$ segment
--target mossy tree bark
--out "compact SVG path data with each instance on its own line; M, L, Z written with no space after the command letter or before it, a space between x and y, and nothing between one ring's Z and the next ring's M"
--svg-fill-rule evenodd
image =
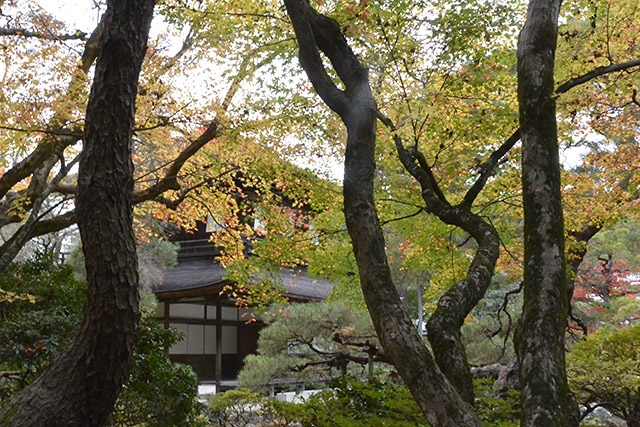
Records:
M376 104L369 85L368 72L359 62L345 40L337 22L314 11L305 0L284 0L297 37L301 64L317 92L326 104L341 117L347 129L347 143L345 159L344 196L346 224L352 240L364 296L376 330L386 354L390 357L430 423L435 426L480 426L470 405L463 400L435 363L404 308L392 279L386 256L384 238L374 205L373 182L375 168ZM325 70L319 51L325 54L345 86L344 92L335 85Z
M453 221L446 223L457 225L462 229L470 233L479 245L471 264L464 279L453 286L438 300L437 308L431 316L427 323L428 335L438 366L442 369L464 399L473 405L474 400L474 392L471 373L461 335L461 328L467 316L484 296L491 282L496 262L499 255L499 238L495 228L476 215L459 207L448 207L454 214Z
M3 408L0 424L15 426L98 426L103 424L112 409L125 377L127 365L135 342L138 318L138 290L135 243L132 225L133 166L131 159L131 143L138 79L142 61L145 55L148 35L155 0L109 0L91 94L88 102L83 150L80 163L76 210L86 263L88 283L88 295L83 324L75 342L46 372Z
M518 326L515 343L519 361L522 392L524 426L578 426L578 409L567 384L565 365L565 332L567 325L568 292L565 261L564 228L561 199L560 174L554 94L554 66L558 20L561 0L532 0L529 4L526 22L518 41L518 93L522 147L522 178L523 186L525 263L524 280L524 303L522 317Z
M414 147L406 149L391 120L378 112L379 119L394 133L393 137L399 158L405 168L420 184L423 198L429 212L435 215L444 223L457 226L471 235L478 245L476 253L464 279L453 286L440 298L436 309L427 322L428 336L437 364L464 400L473 405L474 395L471 371L461 337L461 328L467 316L484 296L490 284L499 254L500 242L498 234L494 227L479 216L471 211L471 206L500 158L504 156L520 137L517 132L491 155L483 167L481 175L459 204L451 205L438 184L424 156Z

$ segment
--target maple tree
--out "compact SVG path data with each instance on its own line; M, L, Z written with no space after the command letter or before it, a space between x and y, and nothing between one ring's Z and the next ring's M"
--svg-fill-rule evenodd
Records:
M212 5L213 11L193 11L179 2L167 2L159 11L173 34L183 32L184 41L177 53L168 54L172 41L162 34L152 41L147 51L136 101L136 125L134 131L133 159L136 166L136 185L133 200L137 207L137 237L145 239L144 218L147 214L191 228L196 220L204 220L210 212L218 212L223 218L225 232L218 236L229 246L230 258L242 251L234 246L240 234L250 233L238 219L255 209L247 203L239 215L238 200L247 196L235 197L249 186L253 193L264 195L260 202L269 206L269 193L282 193L286 185L271 189L274 183L309 179L308 175L293 176L297 171L280 171L280 155L274 149L261 146L262 140L277 141L290 130L288 126L272 126L279 119L283 124L302 119L289 120L287 110L274 112L272 119L248 117L248 111L264 108L271 98L253 100L242 89L243 82L251 79L256 70L269 64L278 57L278 43L249 43L244 37L237 43L231 29L241 21L229 22L218 18L224 5ZM2 52L5 60L4 86L21 88L14 93L4 92L1 129L6 146L1 181L0 227L18 223L21 227L5 237L0 253L0 267L4 268L30 238L68 227L77 221L72 208L77 176L72 168L77 161L78 143L82 138L84 109L92 76L90 71L97 54L96 45L102 26L98 25L91 35L81 31L66 33L64 25L36 6L10 1L4 7L8 29L1 35L14 41ZM208 91L195 94L184 83L206 68L216 66L223 62L228 77L214 84L204 81ZM304 189L291 185L285 193L292 199L304 198ZM208 58L206 51L221 53L219 58ZM200 12L216 18L202 21ZM243 104L235 103L241 95Z
M540 1L529 4L528 25L520 36L518 73L521 129L489 157L482 172L489 174L497 161L522 137L525 225L525 309L517 337L517 347L521 363L521 377L524 387L523 421L528 425L544 425L551 422L569 425L577 424L577 409L566 384L564 365L564 333L567 325L568 293L565 276L564 228L562 214L555 108L552 97L602 74L638 66L637 61L601 67L554 88L554 55L560 3L547 10ZM384 244L373 201L373 156L375 152L375 121L371 122L371 114L376 114L367 76L334 22L302 4L291 1L287 5L300 46L301 63L319 95L344 121L348 133L344 190L346 217L361 275L360 279L367 304L383 346L395 363L429 420L440 425L473 425L473 416L461 402L451 403L457 398L438 377L438 372L407 326L406 315L398 306L384 251ZM411 151L404 149L400 135L394 136L402 163L422 185L422 194L430 211L437 212L439 202L450 206L437 184L430 167L415 145ZM453 286L440 301L444 307L463 319L473 306L465 310L462 298L451 297L457 290ZM344 91L335 86L320 59L319 50L325 54L344 85ZM462 199L469 206L487 181L481 174L476 186ZM481 270L490 279L497 254ZM420 373L404 370L403 365L421 366ZM392 121L378 113L383 123L395 131ZM527 323L545 324L544 334ZM538 369L544 364L537 359L549 361L549 369ZM449 350L448 360L462 359ZM480 299L485 289L474 284ZM478 249L476 260L482 259L483 251ZM445 346L433 346L436 353ZM543 111L546 122L539 116ZM540 50L539 45L549 48Z
M51 368L3 408L2 419L15 425L39 424L38 419L70 425L101 424L108 414L120 388L136 332L138 290L130 207L137 203L137 224L153 216L188 226L214 212L225 214L223 232L215 236L225 246L225 255L242 254L242 234L252 234L241 215L256 216L255 204L240 208L240 201L258 193L265 208L285 197L308 198L307 189L293 186L285 193L286 183L308 178L308 174L289 169L281 173L274 150L257 146L247 134L260 128L235 130L227 113L242 81L271 56L245 55L236 67L227 92L193 109L188 108L193 99L180 99L174 73L180 60L201 58L208 47L206 29L196 35L198 24L184 20L193 27L179 52L172 56L160 55L162 38L147 49L146 41L153 3L112 2L91 36L78 31L72 36L63 35L64 27L36 6L24 8L21 2L2 4L12 27L1 34L19 41L3 51L5 60L4 80L18 88L13 97L5 91L2 129L7 155L3 159L1 225L19 224L1 248L0 270L6 267L30 238L67 227L78 221L82 236L89 285L87 317L78 340ZM76 142L83 140L82 157L89 159L93 149L104 150L110 145L95 144L95 138L105 137L121 151L93 153L92 165L81 164L79 178L73 170L79 158ZM131 41L138 41L130 64L121 59ZM60 42L82 40L80 56ZM121 30L121 25L132 29L129 39L108 38ZM139 85L136 62L141 62L146 53ZM36 103L25 99L24 93L43 98ZM88 88L101 93L97 99L88 98ZM38 70L55 77L46 81L38 77ZM173 4L167 4L164 10L169 21ZM200 48L189 58L185 58L193 45ZM120 333L101 334L102 326ZM98 65L94 77L90 72L97 56ZM122 181L110 181L119 170ZM136 177L132 177L132 159L136 164ZM227 40L234 40L234 32L227 32ZM87 363L82 370L74 359ZM129 12L145 10L144 17ZM203 147L218 137L220 143ZM97 370L91 367L91 361L102 366ZM115 260L110 254L116 247L118 254ZM153 199L156 205L139 205ZM59 398L75 409L59 404ZM113 102L99 103L110 96ZM113 122L98 119L107 115ZM102 208L107 201L113 210ZM42 63L53 68L38 69ZM100 341L100 337L113 340L108 343ZM75 210L71 204L77 192ZM22 65L29 73L19 73ZM237 117L247 115L241 109ZM228 132L220 138L223 127ZM86 119L83 109L88 104Z
M630 323L637 317L638 305L637 297L638 291L638 266L636 253L634 249L637 243L637 234L635 230L637 219L624 219L606 227L591 239L587 252L576 273L574 284L573 301L577 310L575 314L582 322L583 326L591 332L611 323L620 327Z
M599 263L595 265L587 261L582 264L579 272L579 276L574 285L573 301L579 312L582 323L591 333L606 324L611 323L622 326L627 325L639 317L637 313L640 306L637 300L639 289L637 274L631 273L623 260L615 261L609 258L601 258Z

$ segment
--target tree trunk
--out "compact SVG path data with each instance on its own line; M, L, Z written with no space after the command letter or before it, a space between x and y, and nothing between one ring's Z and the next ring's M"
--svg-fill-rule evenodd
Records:
M479 246L464 279L453 286L439 299L437 307L427 323L428 336L437 364L465 401L474 404L474 393L471 370L467 360L466 352L461 337L461 328L466 318L471 311L484 296L490 284L499 254L500 240L497 232L493 226L471 211L471 204L476 196L468 196L458 205L452 207L439 187L431 169L421 153L414 146L410 151L405 148L391 120L378 111L378 118L394 132L393 136L399 158L405 168L421 185L422 195L429 212L435 215L444 223L457 226L471 235ZM481 191L481 185L474 185L468 193ZM487 167L486 175L491 170Z
M467 316L484 296L490 284L499 254L500 243L498 234L493 226L485 222L478 216L465 211L457 213L458 226L471 234L478 243L478 249L464 279L449 289L439 300L436 309L427 323L428 335L437 363L464 399L469 403L474 404L474 392L471 371L467 359L461 336L461 328Z
M84 144L80 165L76 211L83 244L88 280L88 295L84 321L79 335L72 345L46 372L3 408L0 424L15 426L98 426L103 424L112 409L125 377L127 365L134 346L138 319L138 292L135 245L132 223L133 166L131 160L131 143L138 78L145 50L155 0L109 0L104 32L100 45L100 55L96 65L95 78L87 108Z
M392 279L385 251L385 242L375 208L373 193L373 179L375 170L376 106L369 84L367 70L362 67L348 45L337 23L313 10L305 0L286 0L285 3L294 28L299 45L301 63L316 91L327 105L340 115L347 129L347 143L345 159L344 196L346 222L352 241L364 296L376 330L386 354L390 357L429 422L435 426L479 426L471 406L463 400L436 365L404 308ZM346 88L343 92L333 82L325 69L318 51L322 51L329 59Z
M524 270L524 303L522 317L517 330L515 343L519 361L522 390L524 426L577 426L579 413L566 381L564 337L567 324L568 293L564 251L564 227L561 201L560 174L554 99L554 62L557 34L558 17L561 0L530 0L526 22L518 40L518 93L522 147L522 178L523 186L525 263Z
M434 362L401 302L396 288L392 280L386 257L384 239L375 209L373 194L375 131L375 102L367 97L368 109L359 108L361 115L352 115L345 122L348 132L345 162L344 196L346 224L350 234L359 271L362 290L378 336L385 350L391 359L430 423L439 426L466 426L479 425L474 416L472 408L456 391ZM368 86L361 91L370 93Z

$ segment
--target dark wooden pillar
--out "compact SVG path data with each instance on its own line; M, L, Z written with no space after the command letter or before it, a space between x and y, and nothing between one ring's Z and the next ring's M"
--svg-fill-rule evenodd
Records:
M216 343L215 368L216 388L216 392L218 392L220 388L222 377L222 306L221 301L219 298L216 303Z
M164 303L164 329L169 329L170 325L170 306L171 304L167 301L165 302ZM169 356L169 347L164 347L164 352L165 356Z

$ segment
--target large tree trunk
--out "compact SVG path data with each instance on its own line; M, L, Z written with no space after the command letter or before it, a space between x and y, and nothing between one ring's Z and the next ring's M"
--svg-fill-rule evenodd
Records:
M471 234L478 243L478 249L464 279L449 289L439 300L436 309L427 323L428 335L437 363L465 400L470 403L474 404L474 392L471 373L461 335L461 328L467 316L484 296L490 284L499 254L500 241L497 232L493 226L487 223L477 215L467 211L461 211L456 216L457 224L463 229Z
M523 426L578 426L578 409L567 384L565 365L565 332L567 325L568 298L564 246L564 230L561 200L560 173L554 98L554 62L557 34L558 17L561 0L530 0L527 19L518 41L518 92L523 159L522 164L525 263L524 282L524 304L522 317L517 330L515 345L519 359L523 406Z
M472 407L459 395L434 362L403 306L391 277L386 255L384 239L375 209L373 191L375 132L375 103L372 96L359 98L366 105L356 104L359 114L350 116L345 122L348 132L345 162L344 196L346 225L351 236L363 293L377 333L385 350L391 359L430 423L439 426L467 426L480 425L474 418ZM364 92L370 92L368 86L360 88Z
M138 78L145 50L155 0L109 0L104 30L86 117L84 147L80 164L76 211L85 254L88 283L88 296L83 325L76 341L46 372L7 405L0 416L0 424L15 426L98 426L103 424L112 409L125 377L127 365L134 346L138 319L138 292L135 245L132 223L133 166L131 160L131 143Z
M470 234L479 245L465 278L452 287L439 299L437 307L427 323L428 335L437 364L465 401L474 404L474 394L471 371L461 337L461 328L467 316L483 297L490 284L499 254L500 243L498 234L494 227L472 212L470 208L472 197L455 206L450 205L437 183L428 164L421 154L414 148L411 152L405 148L400 137L394 133L394 139L399 157L404 167L421 184L422 196L429 211L435 215L446 224L456 225ZM391 120L379 113L379 118L395 133L395 127Z
M386 255L384 239L375 208L373 192L373 180L375 168L376 106L369 84L367 70L363 68L349 47L336 22L314 11L305 0L284 0L300 46L300 61L316 91L330 108L340 115L347 129L347 145L345 159L344 198L346 223L352 240L364 296L377 333L385 350L403 378L429 422L435 426L479 426L471 406L463 400L437 366L427 349L403 306L391 277ZM329 59L345 86L345 91L338 89L327 74L318 51L322 51Z

